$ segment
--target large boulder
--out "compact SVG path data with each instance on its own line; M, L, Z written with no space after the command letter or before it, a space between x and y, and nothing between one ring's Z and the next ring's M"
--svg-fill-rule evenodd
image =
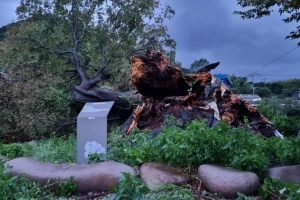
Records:
M273 179L277 178L283 181L284 182L288 182L299 183L300 181L300 165L293 165L289 166L285 166L275 167L269 168L268 172L268 176Z
M256 174L252 172L242 171L237 170L221 166L214 165L208 164L204 164L199 167L198 171L198 175L202 182L204 186L209 192L216 193L226 198L231 198L236 197L238 192L243 194L248 195L254 194L260 185L259 180Z
M189 178L182 172L181 168L173 166L170 166L164 163L148 162L149 163L144 163L140 168L140 175L144 182L147 187L151 190L155 190L163 185L168 183L172 183L178 185L184 184L188 182Z
M37 181L42 185L45 185L54 183L54 187L50 188L55 190L55 184L59 181L64 182L69 180L72 175L73 179L73 183L77 184L77 192L84 193L92 191L109 191L110 187L115 185L116 187L118 184L117 179L122 176L123 176L122 172L127 172L135 176L135 170L131 167L127 165L121 163L110 161L89 165L78 165L74 164L66 165L54 164L38 161L30 158L22 157L7 161L4 166L12 166L12 168L8 168L4 171L6 175L10 174L14 176L21 176L25 175L27 179Z

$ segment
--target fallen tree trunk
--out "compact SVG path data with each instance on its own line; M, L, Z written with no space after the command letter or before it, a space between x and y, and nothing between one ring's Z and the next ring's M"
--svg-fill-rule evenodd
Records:
M248 119L249 125L254 132L261 134L266 138L280 135L275 126L262 115L258 111L258 110L249 103L233 94L230 90L226 89L222 82L211 75L210 71L218 66L220 63L214 63L204 67L195 74L184 75L180 69L176 67L169 66L166 58L160 52L151 52L147 50L144 54L130 57L130 63L132 67L132 82L142 97L143 105L136 108L131 116L123 126L122 130L127 134L131 133L134 127L144 130L147 129L152 131L154 137L161 131L161 127L167 124L168 120L165 116L173 115L179 124L184 128L187 122L200 119L205 119L205 123L210 127L214 125L220 119L232 126L237 127L241 126L245 123L244 118ZM214 102L216 105L213 109L208 102Z

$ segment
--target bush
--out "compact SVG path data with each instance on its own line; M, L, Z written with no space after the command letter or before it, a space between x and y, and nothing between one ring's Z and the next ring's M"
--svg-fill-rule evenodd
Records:
M154 139L150 139L148 134L138 132L137 130L129 136L116 142L118 147L113 147L109 146L109 158L117 160L133 166L138 166L145 162L166 162L169 164L177 164L185 166L189 168L197 168L202 164L210 163L214 164L218 164L231 167L242 170L247 170L255 172L262 177L265 173L269 163L269 159L265 154L265 145L263 137L259 135L254 135L242 129L233 129L223 122L221 122L216 126L210 129L202 122L194 121L188 124L186 130L175 127L163 128L163 132Z
M290 99L286 99L280 100L276 98L272 98L270 99L266 99L260 102L258 109L260 112L262 114L268 119L286 136L288 136L295 137L300 129L300 118L295 116L291 116L289 115L294 115L296 113L300 110L300 104L297 102Z
M111 190L116 193L104 199L111 200L146 200L145 196L144 195L150 191L149 188L148 188L143 185L143 181L140 178L133 176L129 173L122 172L123 176L119 178L118 177L119 186L112 186Z
M300 130L300 118L296 117L290 117L286 115L282 115L274 117L272 121L276 126L285 136L290 137L296 137L298 133Z
M260 188L259 191L259 195L267 199L273 198L278 199L295 200L299 200L300 198L299 194L300 192L300 183L296 184L294 184L290 182L285 183L282 181L278 179L265 178L264 183Z
M50 193L49 193L44 189L36 182L29 181L24 177L19 178L15 176L10 176L12 175L6 176L4 173L5 168L3 163L0 162L0 197L2 199L54 199L54 196Z
M223 122L212 128L208 128L203 122L194 121L189 124L185 130L172 126L167 128L163 128L163 132L154 139L151 139L148 133L142 132L136 129L132 134L124 138L116 131L110 133L108 140L108 155L109 159L120 161L132 166L138 166L146 162L165 162L169 164L176 164L192 168L197 168L202 164L217 164L230 167L237 169L255 172L262 180L264 178L270 162L280 164L284 164L288 165L300 163L300 140L295 138L284 140L276 137L265 139L260 135L255 135L251 132L249 132L243 128L232 128Z

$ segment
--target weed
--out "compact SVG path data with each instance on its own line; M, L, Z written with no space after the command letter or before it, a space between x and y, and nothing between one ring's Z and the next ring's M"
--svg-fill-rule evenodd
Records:
M278 179L265 178L264 183L259 190L259 194L265 198L268 199L271 197L278 199L282 199L281 198L288 200L299 200L300 198L300 183L294 184L290 182L285 183Z
M55 194L61 197L71 196L75 191L77 187L77 185L73 183L73 177L69 177L71 178L69 180L65 182L61 182L59 179L58 184L56 188Z
M104 154L100 153L92 153L94 154L89 154L88 157L88 164L92 164L99 163L105 161Z
M141 179L128 173L123 173L123 176L118 179L119 184L118 188L117 186L114 186L110 189L115 193L105 199L107 200L146 200L146 199L144 195L150 191L149 188L145 187Z

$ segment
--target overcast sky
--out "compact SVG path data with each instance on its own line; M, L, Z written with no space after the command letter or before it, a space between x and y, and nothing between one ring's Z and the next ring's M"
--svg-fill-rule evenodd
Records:
M213 70L212 73L218 73L233 74L244 77L250 74L255 70L262 69L256 72L261 76L254 76L255 82L264 81L281 80L295 78L300 78L300 47L264 68L262 67L296 47L299 41L284 38L299 25L295 24L286 24L281 21L282 17L277 12L278 8L274 8L274 12L271 16L256 20L242 20L239 16L231 14L236 10L242 10L234 0L162 0L169 3L176 13L171 20L166 22L171 36L177 43L177 52L176 59L182 63L184 67L189 67L192 62L201 58L205 58L210 62L221 62L217 69ZM19 0L0 0L0 27L16 20L15 9L19 3Z

